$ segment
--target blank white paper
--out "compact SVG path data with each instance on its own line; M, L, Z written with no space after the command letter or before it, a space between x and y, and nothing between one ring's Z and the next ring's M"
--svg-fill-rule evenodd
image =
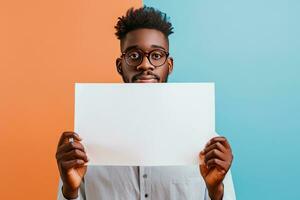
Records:
M198 156L199 152L203 149L207 141L215 135L215 108L214 83L162 83L148 84L132 83L128 84L122 83L118 84L96 83L77 83L75 86L75 131L83 138L82 142L89 158L89 165L145 166L180 165L191 165L199 163Z

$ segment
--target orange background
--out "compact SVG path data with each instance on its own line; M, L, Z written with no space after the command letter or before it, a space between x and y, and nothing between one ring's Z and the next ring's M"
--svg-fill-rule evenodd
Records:
M1 199L56 199L58 184L58 172L55 157L56 146L61 133L66 130L73 130L74 98L74 82L120 82L121 80L115 69L115 59L119 54L119 42L114 35L114 27L118 16L122 16L129 7L141 7L142 1L138 0L106 1L91 0L87 1L72 0L54 0L50 1L30 0L13 0L7 1L1 0L0 5L0 122L1 177L0 188Z

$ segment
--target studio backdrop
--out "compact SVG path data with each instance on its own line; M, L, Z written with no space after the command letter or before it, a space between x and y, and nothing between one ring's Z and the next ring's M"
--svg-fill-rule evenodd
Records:
M232 172L237 198L243 200L265 200L300 199L298 191L300 175L299 143L300 137L300 38L299 14L300 2L296 0L262 0L243 1L237 0L219 1L197 0L179 1L163 0L119 0L103 1L91 0L85 1L55 0L49 1L29 0L25 1L19 0L6 1L1 0L0 5L0 152L1 179L0 188L1 199L56 199L59 176L55 158L56 146L62 131L73 130L74 102L74 82L122 82L115 69L115 58L120 55L119 43L114 34L114 26L118 17L124 14L128 8L146 5L158 8L169 16L174 27L174 33L170 37L170 51L174 61L174 73L169 77L169 82L215 82L216 92L216 129L219 134L226 136L232 145L234 156Z

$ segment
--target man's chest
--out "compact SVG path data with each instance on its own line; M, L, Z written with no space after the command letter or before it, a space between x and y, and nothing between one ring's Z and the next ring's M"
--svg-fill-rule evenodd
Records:
M94 194L100 198L111 199L187 199L204 199L205 189L205 184L200 174L198 166L185 166L141 167L105 166L106 167L94 166L90 166L85 177L85 186L86 194ZM88 199L95 199L93 198L87 198Z

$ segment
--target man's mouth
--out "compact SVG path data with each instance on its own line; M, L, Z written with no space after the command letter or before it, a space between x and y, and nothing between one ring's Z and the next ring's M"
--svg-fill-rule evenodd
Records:
M150 75L141 75L143 76L139 76L133 81L136 83L156 83L158 82L158 78L154 77L156 76Z

